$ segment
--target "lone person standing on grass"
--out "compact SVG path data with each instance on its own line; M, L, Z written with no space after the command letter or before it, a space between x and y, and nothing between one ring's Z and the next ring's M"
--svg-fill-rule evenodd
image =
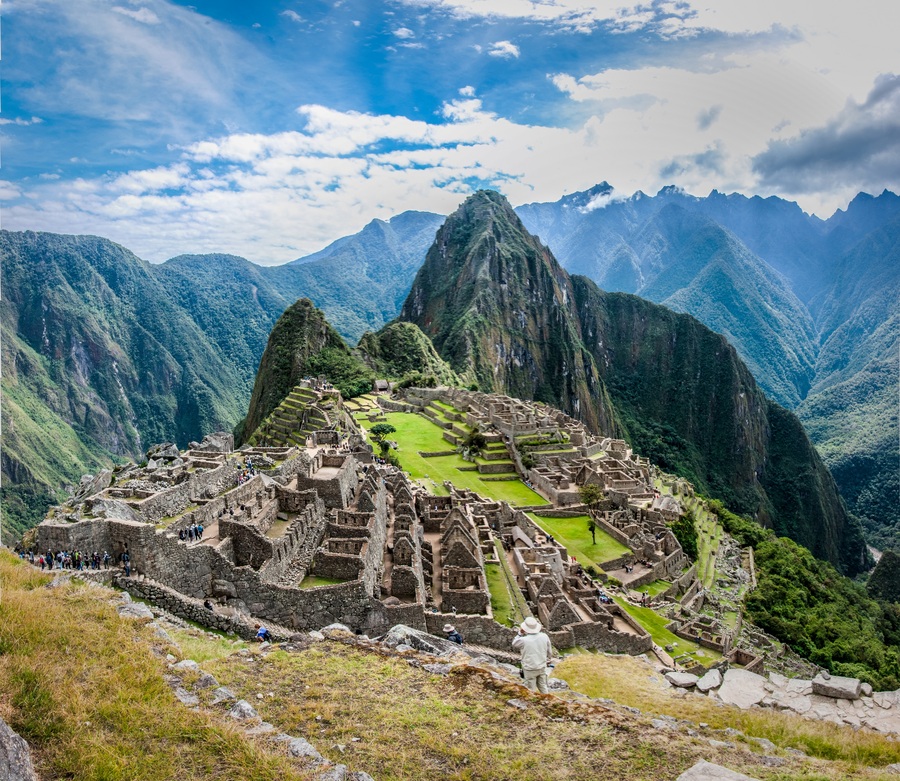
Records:
M527 617L519 627L519 635L512 640L512 648L521 652L521 663L526 687L533 691L537 690L544 694L548 693L548 681L547 666L552 657L552 646L548 636L542 632L542 627L539 621L533 617Z

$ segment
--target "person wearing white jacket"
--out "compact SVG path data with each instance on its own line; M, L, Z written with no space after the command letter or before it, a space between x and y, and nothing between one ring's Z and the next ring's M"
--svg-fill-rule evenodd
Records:
M552 645L548 636L542 632L542 626L538 620L532 617L527 617L519 627L518 634L512 641L512 648L521 652L521 663L525 685L530 689L544 694L548 693L548 665L552 657Z

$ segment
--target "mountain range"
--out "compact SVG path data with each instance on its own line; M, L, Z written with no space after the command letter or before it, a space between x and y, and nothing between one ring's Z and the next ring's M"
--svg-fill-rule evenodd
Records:
M444 217L408 211L387 222L378 220L313 255L280 267L260 267L230 255L181 256L158 266L145 263L123 248L99 238L0 232L6 295L0 305L3 334L3 504L18 529L35 522L61 486L115 456L137 456L148 443L168 439L184 444L212 428L232 428L246 410L259 360L274 322L298 297L310 297L341 336L353 343L403 312L414 321L415 296L407 297ZM656 195L620 199L605 183L552 204L529 204L516 210L528 230L539 234L569 272L588 276L609 292L633 293L691 315L728 338L767 395L799 415L834 475L852 511L863 520L870 540L882 546L899 545L896 392L900 283L896 259L900 198L886 192L876 198L862 195L826 222L810 216L788 201L715 193L700 199L668 187ZM584 406L597 388L612 397L617 379L603 376L596 348L572 336L587 325L562 308L546 333L520 322L539 295L589 298L602 293L560 269L550 290L480 290L477 275L457 289L434 273L429 282L443 291L440 331L431 334L438 350L458 372L468 355L480 383L497 368L509 393L543 399L583 414L594 425L623 425L624 403ZM482 331L482 337L501 336L498 363L490 367L447 314L455 310L476 328L488 307L504 307L504 321ZM538 243L522 248L530 268L544 267L546 250ZM660 428L643 439L661 444L677 436ZM687 440L662 447L670 453L693 446ZM526 362L536 354L541 372L529 373ZM639 317L645 302L635 302L629 317ZM473 291L477 304L460 309ZM445 233L445 245L462 244ZM513 339L520 329L531 341ZM633 415L628 430L638 436Z

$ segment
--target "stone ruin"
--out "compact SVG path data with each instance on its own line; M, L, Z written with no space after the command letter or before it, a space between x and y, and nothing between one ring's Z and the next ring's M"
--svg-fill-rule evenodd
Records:
M493 619L488 572L503 574L520 618L536 615L559 648L578 646L634 655L653 650L652 638L628 613L601 596L597 583L524 512L445 483L449 496L434 496L394 467L376 464L359 428L336 399L330 408L341 413L341 425L297 435L279 429L284 445L249 445L235 451L229 435L216 434L182 452L170 444L152 448L144 465L131 464L83 481L68 502L52 509L37 530L40 550L108 551L116 561L128 550L133 572L119 583L150 600L165 594L169 607L180 598L184 613L196 618L196 604L212 599L216 615L249 615L291 629L313 629L336 621L360 632L381 633L397 623L438 633L446 622L454 623L470 643L506 651L515 631ZM433 399L442 399L456 410L442 427L448 444L455 444L469 427L484 432L490 448L549 500L542 511L576 515L584 512L577 489L586 484L600 485L606 497L596 516L598 526L631 552L602 566L631 589L664 577L674 582L666 597L697 596L696 582L677 541L665 523L682 513L677 501L652 489L653 469L621 440L593 436L581 423L552 408L495 395L458 390L410 389L402 400L378 397L382 408L424 411ZM315 388L303 386L292 394L313 409ZM186 540L178 533L203 525L202 540ZM313 419L296 406L297 424ZM287 413L269 421L284 428ZM335 392L328 388L321 397L330 404ZM510 479L501 473L488 479Z

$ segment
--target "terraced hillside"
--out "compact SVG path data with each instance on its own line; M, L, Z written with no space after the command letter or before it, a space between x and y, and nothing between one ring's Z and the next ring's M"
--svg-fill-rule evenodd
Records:
M328 401L321 402L319 394L308 387L297 385L288 394L260 425L249 438L248 443L255 446L289 447L293 445L304 447L309 436L318 431L342 427L342 414L339 394L328 395Z

